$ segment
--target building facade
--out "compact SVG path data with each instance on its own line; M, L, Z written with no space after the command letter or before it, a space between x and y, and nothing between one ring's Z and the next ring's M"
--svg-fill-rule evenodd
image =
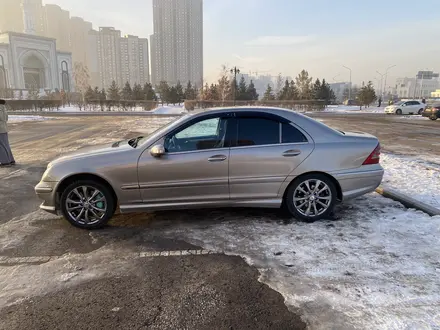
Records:
M65 51L71 51L70 42L70 15L69 11L64 10L57 5L52 4L48 4L44 6L43 14L44 20L44 36L55 39L57 42L59 49Z
M72 80L72 59L71 54L67 52L57 51L56 40L54 39L26 34L10 32L0 33L0 89L7 89L48 90L52 91L56 89L68 91L73 91Z
M439 78L439 74L431 71L420 71L414 78L410 78L406 77L396 79L396 93L399 98L427 98L431 97L431 93L436 91L440 87Z
M154 33L150 38L151 43L152 79L153 84L159 84L160 81L166 81L170 84L176 84L179 80L183 85L188 81L201 86L203 82L203 0L153 0L153 21Z
M0 0L0 32L15 32L46 37L55 39L59 50L72 53L73 62L80 62L85 65L87 61L87 52L88 33L92 28L92 23L84 21L81 17L70 17L69 11L64 10L60 7L52 4L42 5L42 0Z
M149 67L148 40L129 35L124 37L121 36L121 32L111 27L100 27L98 31L93 30L89 32L89 48L88 52L89 56L88 64L91 80L91 85L107 89L114 80L119 87L123 87L127 81L132 85L137 84L143 85L149 81Z

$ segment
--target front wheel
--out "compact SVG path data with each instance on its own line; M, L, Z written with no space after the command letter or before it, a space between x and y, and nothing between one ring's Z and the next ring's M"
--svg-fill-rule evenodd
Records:
M308 174L295 179L288 189L286 196L285 203L290 213L296 218L308 222L313 222L320 219L328 217L333 211L337 200L337 192L334 184L327 176L320 174Z
M430 119L434 121L438 119L437 118L436 116L431 116Z
M60 206L63 216L73 225L85 229L96 229L105 226L115 212L116 201L108 187L100 183L89 180L75 182L69 185L62 193L60 201Z
M396 115L402 115L402 110L401 109L397 109L396 111Z

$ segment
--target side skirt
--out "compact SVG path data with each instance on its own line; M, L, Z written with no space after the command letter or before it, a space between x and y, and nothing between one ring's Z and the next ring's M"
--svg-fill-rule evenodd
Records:
M191 209L212 208L235 207L264 208L280 208L282 203L282 199L261 199L257 200L218 201L196 202L168 203L148 203L130 204L120 205L120 209L121 213L139 212L148 211L176 210L181 209Z

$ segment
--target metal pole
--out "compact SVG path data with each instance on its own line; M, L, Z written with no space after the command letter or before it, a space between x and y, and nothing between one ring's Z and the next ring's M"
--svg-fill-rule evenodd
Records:
M384 74L382 74L378 71L376 71L381 77L380 92L380 93L382 100L384 95L383 90L383 82Z
M416 75L415 78L414 90L413 99L417 98L416 97L416 92L418 79L418 75Z
M350 75L349 90L349 98L351 101L351 97L352 83L352 72L351 68L348 67L343 65L343 67L347 69L348 71L349 69Z
M391 66L390 66L386 69L385 76L384 90L386 91L387 77L388 71L392 68L396 66L397 65L393 65Z

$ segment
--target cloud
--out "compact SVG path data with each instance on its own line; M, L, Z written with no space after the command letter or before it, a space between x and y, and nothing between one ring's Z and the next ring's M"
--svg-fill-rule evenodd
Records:
M243 57L239 55L235 54L233 56L241 61L245 62L246 63L253 64L260 63L264 62L265 59L260 57Z
M246 42L245 45L250 46L289 46L306 43L314 39L314 36L308 35L310 36L262 36L252 40Z

